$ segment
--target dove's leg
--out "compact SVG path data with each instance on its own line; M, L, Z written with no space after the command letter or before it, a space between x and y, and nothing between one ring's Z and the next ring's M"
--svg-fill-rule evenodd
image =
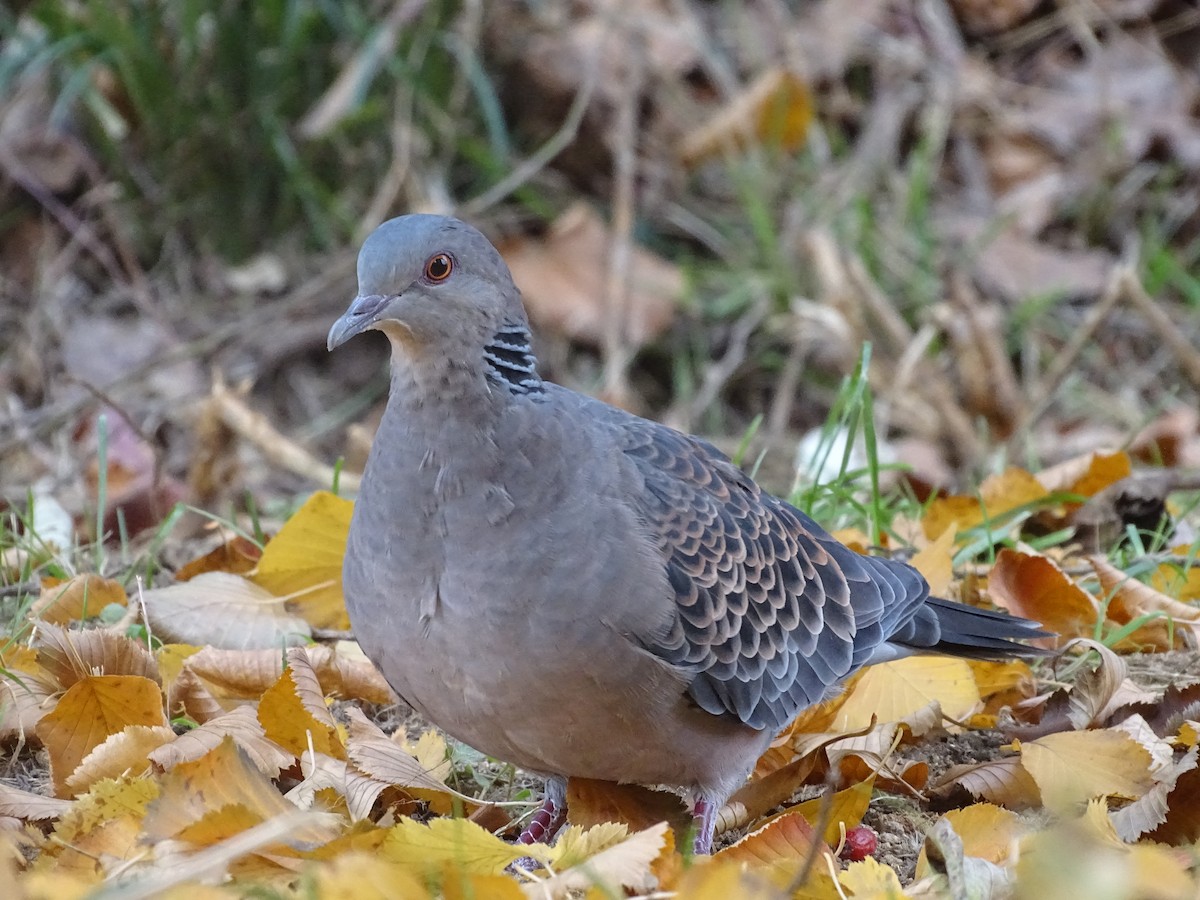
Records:
M517 839L517 843L526 844L551 841L566 822L566 780L558 776L547 777L543 803Z
M719 806L713 798L698 791L694 796L692 811L696 830L693 847L694 855L711 855L716 821L716 817Z

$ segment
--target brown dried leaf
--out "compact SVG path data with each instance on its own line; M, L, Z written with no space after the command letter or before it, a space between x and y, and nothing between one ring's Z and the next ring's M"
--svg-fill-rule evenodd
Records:
M632 831L641 831L656 823L665 821L682 836L693 824L692 817L683 806L678 795L631 784L620 784L598 780L572 777L568 780L567 795L568 822L586 829L606 823L619 823L627 825Z
M818 758L816 754L807 754L761 777L753 778L730 797L725 806L718 814L718 834L759 819L772 809L791 798L815 768Z
M1073 638L1091 635L1101 614L1094 598L1077 584L1053 561L1045 556L1005 548L1000 551L989 575L987 590L994 603L1013 614L1041 622L1047 630L1057 632L1056 636L1030 641L1034 646L1061 647Z
M1188 631L1192 636L1192 647L1200 641L1200 609L1178 601L1148 585L1127 575L1100 556L1089 556L1088 561L1096 572L1104 596L1109 598L1108 615L1115 623L1126 624L1143 615L1162 614L1170 618L1176 629ZM1166 629L1166 623L1159 619L1143 626L1128 637L1131 642L1146 641L1161 649L1171 649L1172 643Z
M386 735L356 707L351 707L346 710L349 721L349 731L345 755L365 773L389 785L406 788L415 788L444 792L449 790L445 785L444 757L433 767L415 757Z
M1019 756L1009 756L994 760L971 764L951 766L933 788L933 792L940 796L949 796L957 787L974 796L1013 810L1029 809L1041 805L1040 793L1036 783L1022 765Z
M154 750L174 740L176 735L170 725L130 725L112 734L88 753L66 780L66 788L73 796L82 793L101 780L118 778L127 773L137 775L145 773L150 767L149 754Z
M148 759L162 770L170 770L181 763L196 761L216 749L226 737L231 738L261 773L270 778L276 778L281 770L294 763L294 755L268 739L253 707L243 706L222 714L179 736L170 743L159 747L148 755Z
M21 670L6 669L0 672L0 740L7 741L14 739L36 739L36 725L54 705L53 698L60 688L44 675L40 677Z
M1155 773L1156 783L1144 796L1109 814L1113 827L1122 840L1131 843L1167 824L1172 802L1172 795L1181 777L1197 769L1197 749L1193 746L1180 759L1170 761L1168 765ZM1179 797L1175 801L1187 803L1186 799Z
M242 536L234 536L211 551L186 563L175 572L176 582L185 582L201 574L216 571L220 571L238 575L246 575L253 570L261 558L262 550L255 544Z
M97 616L104 607L112 604L127 605L128 600L125 590L119 582L91 573L84 573L63 581L49 578L43 579L40 595L29 610L29 617L53 624L64 624L68 622Z
M285 601L241 576L225 572L207 572L196 575L188 581L144 591L145 609L153 633L162 640L221 649L247 649L270 648L278 653L278 647L303 645L311 639L311 628L307 621L286 611Z
M144 646L121 634L102 629L91 629L84 631L69 631L54 625L40 624L37 629L38 663L64 687L70 687L79 680L93 674L138 676L162 683L156 660Z
M0 782L0 816L9 816L25 821L46 821L59 818L73 806L70 801L53 798L20 789Z
M606 303L610 234L608 227L589 206L581 202L570 206L553 224L544 239L509 242L501 248L532 320L540 327L577 341L595 344L602 342L608 313ZM635 245L632 251L628 299L623 312L622 335L632 347L641 347L663 334L675 319L677 304L684 291L684 277L676 265Z

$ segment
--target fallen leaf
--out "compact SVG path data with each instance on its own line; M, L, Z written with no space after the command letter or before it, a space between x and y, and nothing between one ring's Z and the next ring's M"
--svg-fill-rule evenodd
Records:
M664 846L668 826L667 822L660 822L629 836L619 843L602 850L576 866L539 882L525 886L525 896L535 898L566 896L569 892L580 891L595 887L607 895L615 895L624 887L642 894L654 887L655 879L650 867Z
M214 750L228 737L244 752L257 769L269 778L276 778L282 769L293 764L294 755L268 739L253 707L242 706L209 720L150 752L147 758L162 770L169 770L182 763L198 760Z
M824 822L821 839L830 846L837 846L843 834L861 823L868 808L874 787L875 779L874 775L828 797L817 797L784 810L777 815L801 814L814 828Z
M1012 811L990 803L978 803L965 808L947 812L944 817L961 839L965 856L981 858L995 864L1004 864L1014 862L1015 840L1028 829ZM916 864L915 879L921 879L932 873L923 847Z
M833 722L833 730L847 732L868 727L874 718L881 722L901 722L934 702L938 703L945 716L956 720L964 718L980 704L981 699L969 665L964 660L938 656L914 656L869 667L851 689Z
M288 613L283 600L244 577L226 572L207 572L196 575L186 582L144 591L145 610L153 633L162 640L221 649L254 649L301 645L311 640L311 627L305 619Z
M161 681L156 660L144 646L123 635L102 629L90 629L82 631L69 631L58 626L41 623L37 629L37 648L39 665L63 687L70 687L80 680L95 674L137 676L150 679L157 684Z
M145 773L150 767L148 756L153 750L175 739L175 733L169 725L129 725L108 737L89 752L65 781L66 790L72 795L83 793L98 781L120 777L127 772L137 775Z
M185 582L201 574L218 571L239 575L247 575L255 568L261 559L262 549L256 544L242 536L234 536L207 553L186 563L175 572L176 581Z
M994 760L952 766L933 787L933 792L940 796L949 796L958 787L974 796L1013 810L1029 809L1041 805L1040 792L1036 783L1021 763L1021 758L1017 756L1008 756Z
M729 846L713 854L713 863L733 862L753 869L766 870L774 880L787 884L804 868L809 857L818 856L814 868L820 869L827 865L820 857L833 861L831 848L821 840L805 817L798 813L791 813L776 818Z
M1097 797L1115 796L1126 799L1136 799L1150 789L1154 782L1150 769L1150 753L1126 733L1110 730L1059 732L1020 745L1021 763L1038 786L1045 808L1056 813L1074 815L1088 801Z
M1107 614L1112 620L1121 624L1127 624L1142 616L1158 614L1160 618L1147 623L1127 637L1131 641L1148 640L1161 649L1170 649L1174 646L1162 617L1168 617L1176 629L1188 629L1191 633L1193 647L1200 641L1200 609L1178 601L1117 569L1102 556L1089 556L1088 561L1096 572L1104 597L1108 599Z
M543 844L509 844L467 819L437 818L424 825L406 817L390 829L379 851L380 857L400 864L422 878L437 877L447 865L462 872L476 874L499 874L515 860L527 856L545 862L553 856L553 849Z
M129 725L159 726L166 725L158 683L141 676L100 675L83 677L68 689L55 708L38 723L37 732L49 754L51 774L57 796L70 796L78 793L68 788L68 780L88 754L109 737Z
M848 891L850 896L864 898L875 897L896 900L910 897L903 890L898 876L895 870L871 857L850 864L839 875L839 884Z
M288 599L288 607L315 627L348 630L350 625L342 593L342 566L353 503L326 491L318 491L290 518L264 549L253 580L276 596Z
M979 487L979 496L953 496L936 498L930 503L922 520L925 533L930 540L938 538L952 525L961 533L988 522L1003 530L1007 528L1003 523L1008 514L1041 501L1048 492L1031 473L1011 466L1001 474L987 477Z
M507 242L500 248L520 290L531 319L539 327L577 341L598 345L603 339L608 314L607 305L610 229L585 202L573 204L555 220L545 238ZM682 273L674 264L637 246L632 249L629 276L629 292L622 314L622 335L631 347L641 347L662 335L672 325L685 285Z
M48 578L43 579L40 595L29 610L29 617L53 624L64 624L72 621L95 617L109 604L127 605L128 600L125 590L119 582L90 573L85 573L61 582Z
M683 137L679 149L679 157L685 166L695 166L711 158L736 152L751 144L761 144L775 147L784 152L793 152L804 145L813 116L814 101L807 83L797 75L780 66L765 71L749 86L730 100L709 120L702 123Z
M957 526L953 522L933 541L913 555L909 563L924 576L929 585L932 596L944 597L953 580L953 549L957 531Z
M572 777L568 780L567 795L568 822L586 828L605 823L621 823L629 827L631 831L641 831L658 822L667 821L682 836L693 826L693 820L676 794L635 785Z
M316 751L338 758L344 758L345 752L337 726L325 703L324 694L303 648L292 648L287 655L288 665L275 684L263 694L258 707L258 717L267 738L299 757L311 747Z
M1053 561L1045 556L1004 548L999 553L988 577L987 590L995 604L1015 615L1041 622L1047 630L1056 632L1055 636L1030 641L1034 646L1061 647L1073 638L1092 635L1102 615L1093 596L1079 586Z

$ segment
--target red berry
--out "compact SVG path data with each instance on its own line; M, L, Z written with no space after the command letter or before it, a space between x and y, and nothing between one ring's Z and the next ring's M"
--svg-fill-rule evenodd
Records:
M850 861L860 861L875 854L878 846L878 840L876 832L870 827L865 825L860 825L847 831L844 844L841 851L841 858Z

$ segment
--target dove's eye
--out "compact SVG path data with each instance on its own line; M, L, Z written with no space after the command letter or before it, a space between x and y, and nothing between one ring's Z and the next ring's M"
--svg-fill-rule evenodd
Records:
M425 265L424 275L429 282L442 282L452 273L454 266L453 260L447 253L437 253L429 258Z

